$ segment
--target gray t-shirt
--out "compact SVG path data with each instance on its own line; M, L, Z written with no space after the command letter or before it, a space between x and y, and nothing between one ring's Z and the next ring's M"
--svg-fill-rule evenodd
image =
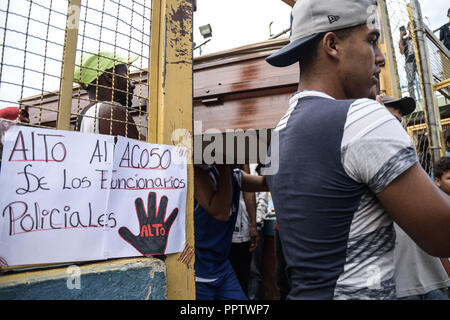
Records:
M349 100L336 100L324 93L307 91L298 93L290 100L290 107L275 129L279 134L279 169L277 173L266 178L274 202L280 236L287 264L287 273L291 281L290 299L395 299L394 252L395 235L392 220L375 195L382 191L396 178L415 164L418 160L410 138L398 122L386 108L375 101L367 99Z
M439 258L431 256L422 250L398 225L394 224L396 235L396 240L394 252L396 289L398 298L416 295L422 295L437 289L450 287L450 280Z

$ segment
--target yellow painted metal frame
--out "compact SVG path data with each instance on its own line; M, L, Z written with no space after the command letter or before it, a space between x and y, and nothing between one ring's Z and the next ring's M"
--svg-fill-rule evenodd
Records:
M442 129L441 125L437 125L436 123L430 123L426 109L428 106L424 103L424 115L426 124L427 131L431 137L431 128L435 128L437 132L438 136L437 146L432 146L432 147L440 149L440 155L441 157L445 156L445 148L443 148L443 136ZM414 45L414 51L416 58L422 59L419 52L418 41L415 32L412 32L412 37ZM408 4L407 7L410 25L416 27L414 21L413 15L412 8L411 4ZM433 104L432 108L436 119L440 119L440 116L436 100L433 94ZM420 63L417 63L417 70L419 79L423 79L422 72L422 68ZM425 97L425 90L423 81L419 81L420 89L423 97ZM432 83L431 78L430 78L428 83Z
M152 0L152 24L149 69L149 113L147 139L152 143L174 145L181 142L171 139L175 130L184 130L188 134L187 139L183 141L183 145L193 149L192 139L193 125L193 95L192 62L193 58L192 47L192 15L193 9L192 0ZM194 257L186 260L181 258L182 254L169 254L166 261L169 300L195 299ZM192 155L191 151L188 168L188 184L186 210L186 248L194 248L193 197L193 176Z
M192 45L192 17L193 9L192 0L152 0L151 36L148 83L149 81L148 126L147 138L149 142L161 144L175 144L179 141L172 141L172 134L176 129L183 130L187 133L181 143L186 147L193 149L192 135L193 129L193 97L192 62L193 58ZM184 253L168 255L166 260L167 278L168 283L167 292L167 299L195 299L194 252L193 189L193 177L192 152L190 152L188 162L188 193L186 205L186 249ZM60 96L58 112L57 129L64 130L70 130L70 120L73 86L73 78L78 34L79 16L81 0L70 0L68 10ZM117 264L135 262L145 258L121 259L111 262L107 261L95 264L101 269ZM27 280L28 272L17 274L12 280L8 277L0 277L0 284L9 281L23 281ZM43 277L54 275L56 269L48 269L41 272ZM5 269L16 269L20 267L16 266Z
M437 91L447 87L450 86L450 78L448 79L447 79L432 86L434 91Z
M421 124L409 126L407 129L409 134L411 137L413 136L415 131L424 130L425 128L428 132L428 125L425 123L421 123ZM450 125L450 118L445 119L441 120L441 124L444 125Z
M81 4L81 0L70 0L68 9L65 40L63 59L64 63L63 62L60 90L60 98L58 112L57 129L62 130L70 130L70 121L73 87L73 78L75 65L77 41L78 36L79 16Z
M382 35L379 46L385 57L385 64L381 67L380 82L380 92L393 97L400 98L401 96L399 76L397 70L397 63L396 63L394 47L391 30L389 18L387 9L386 0L378 0L378 8L381 26Z

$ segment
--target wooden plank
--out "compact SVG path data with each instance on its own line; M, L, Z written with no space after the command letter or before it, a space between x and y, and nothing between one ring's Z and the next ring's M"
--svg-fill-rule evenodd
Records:
M194 118L196 122L201 121L203 132L212 129L217 129L221 131L228 129L266 129L274 128L286 111L288 107L288 102L291 95L298 89L296 85L275 89L258 91L253 93L238 94L225 96L218 104L210 106L205 106L201 100L194 100Z
M277 68L270 65L265 61L266 55L255 59L229 64L218 65L214 68L210 68L197 70L194 74L194 81L195 85L194 92L194 98L208 97L245 91L249 91L277 87L293 85L298 85L299 77L298 63L285 68Z
M60 91L61 91L57 124L57 129L64 130L70 130L70 116L72 93L73 79L75 64L76 51L78 35L79 16L81 3L81 0L70 0L68 9L66 29L66 38L64 47L63 64L62 69Z
M395 57L394 45L392 35L389 17L385 0L379 0L378 5L380 15L381 27L380 48L385 57L385 64L381 66L380 83L380 92L390 96L400 98L401 96L399 77L397 70L397 63Z

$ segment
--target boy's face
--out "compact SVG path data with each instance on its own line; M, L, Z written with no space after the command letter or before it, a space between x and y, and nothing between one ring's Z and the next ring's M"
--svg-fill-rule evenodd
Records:
M435 182L438 187L443 191L450 196L450 171L446 171L442 176L441 179L435 178Z

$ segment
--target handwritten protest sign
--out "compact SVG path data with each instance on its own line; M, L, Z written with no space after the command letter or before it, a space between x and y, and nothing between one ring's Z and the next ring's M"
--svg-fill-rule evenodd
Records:
M186 194L186 161L177 155L175 147L149 144L119 137L115 147L114 137L94 134L18 126L10 129L5 135L0 176L0 258L3 265L18 265L95 260L116 257L123 257L178 252L184 249L184 238Z
M112 257L119 257L134 256L139 253L144 255L179 252L183 250L185 245L185 215L187 180L187 173L185 157L180 155L176 147L170 146L145 143L119 136L115 149L113 174L111 181L103 180L103 187L111 188L108 212L115 212L120 232L108 232L107 251Z

